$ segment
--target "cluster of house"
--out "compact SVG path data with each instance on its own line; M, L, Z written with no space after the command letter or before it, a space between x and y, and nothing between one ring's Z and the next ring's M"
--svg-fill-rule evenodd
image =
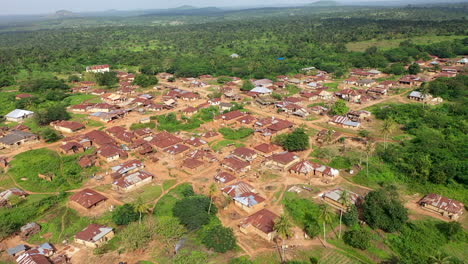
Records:
M11 201L9 200L13 197L24 198L26 198L28 195L29 194L20 189L16 188L11 188L0 192L0 208L3 207L7 207L11 206Z
M0 127L0 149L6 149L13 148L27 144L33 144L39 142L39 136L31 132L30 131L29 127L24 125L20 124L10 128L8 127Z

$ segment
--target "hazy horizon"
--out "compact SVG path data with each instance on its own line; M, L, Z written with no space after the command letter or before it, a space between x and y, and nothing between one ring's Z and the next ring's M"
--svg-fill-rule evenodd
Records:
M44 14L50 14L60 10L66 10L74 12L96 12L110 10L133 10L156 9L174 8L179 6L188 5L198 7L206 7L210 6L223 7L258 6L293 5L310 4L319 0L272 0L268 1L248 0L238 0L234 3L230 0L174 0L169 2L158 0L154 1L146 0L121 1L105 0L98 1L90 0L73 1L67 0L43 0L39 1L25 0L17 0L15 1L9 1L3 4L0 11L0 15L21 15ZM344 2L348 3L357 2L391 2L399 0L390 1L382 0L335 0L338 2Z

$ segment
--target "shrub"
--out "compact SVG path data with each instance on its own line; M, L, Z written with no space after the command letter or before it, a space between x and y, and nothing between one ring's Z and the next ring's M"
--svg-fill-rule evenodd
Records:
M118 78L116 72L105 72L103 73L96 73L95 76L97 83L101 86L105 86L110 87L118 83L119 79Z
M357 224L358 224L359 219L358 218L359 214L356 206L354 205L352 205L348 211L344 214L343 215L343 223L347 226L353 226Z
M58 132L53 129L49 127L46 127L41 133L42 139L43 137L45 141L49 143L58 141L61 137L61 136Z
M112 213L112 220L115 224L120 225L126 225L139 219L139 215L135 210L134 206L130 204L124 204L124 205L117 207Z
M210 227L203 236L203 240L202 241L205 246L210 249L212 248L216 252L220 253L224 253L228 251L233 249L236 245L236 239L233 232L231 228L227 228L220 225L215 225L217 226Z
M349 112L349 107L347 106L345 101L343 100L339 100L335 102L335 103L332 107L330 113L334 115L344 115Z
M198 229L204 225L208 224L210 220L210 215L213 215L217 213L217 208L212 203L210 213L209 215L208 210L210 207L210 198L203 196L190 196L182 199L176 202L173 208L173 215L177 217L182 224L186 226L190 230L194 230Z
M353 247L364 250L370 247L371 243L370 245L371 236L370 232L365 230L352 230L350 231L346 231L343 236L343 239L345 243Z
M141 74L136 76L133 82L133 84L138 85L143 87L147 87L158 84L159 80L155 77L156 76L150 75Z

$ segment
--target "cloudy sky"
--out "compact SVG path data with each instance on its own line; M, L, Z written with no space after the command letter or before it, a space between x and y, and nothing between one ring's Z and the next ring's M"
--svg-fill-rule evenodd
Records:
M51 13L60 10L68 10L76 12L100 11L112 9L123 10L150 9L155 9L175 7L183 5L191 5L199 7L210 6L216 6L220 7L227 6L247 6L256 5L271 6L281 4L303 4L318 1L316 0L268 0L264 1L256 0L173 0L169 1L165 0L100 0L14 0L0 0L1 3L0 14L38 14ZM358 1L356 0L345 0L346 2L351 1ZM370 0L358 0L361 2ZM383 0L372 0L375 1L385 1Z

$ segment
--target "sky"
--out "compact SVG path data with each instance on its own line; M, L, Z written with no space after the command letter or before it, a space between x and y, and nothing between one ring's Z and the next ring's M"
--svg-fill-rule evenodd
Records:
M30 14L44 14L53 13L58 10L67 10L76 12L102 11L111 9L122 10L153 9L161 9L181 6L184 5L192 5L198 7L215 6L219 7L238 6L250 6L255 5L272 6L280 4L304 4L318 1L316 0L229 0L144 0L57 0L0 0L1 5L0 14L5 15ZM370 0L358 0L361 2ZM383 0L372 0L375 1L385 1Z

